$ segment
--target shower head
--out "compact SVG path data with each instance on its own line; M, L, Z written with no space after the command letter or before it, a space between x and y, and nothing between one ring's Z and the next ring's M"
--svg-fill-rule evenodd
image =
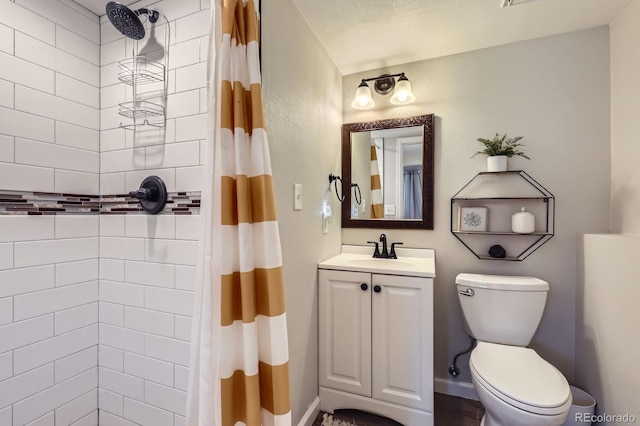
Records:
M144 38L145 34L145 28L138 16L142 14L148 14L150 23L155 23L159 17L159 13L154 10L148 10L147 8L143 8L133 11L126 6L117 2L111 1L106 4L106 12L107 16L116 29L126 37L137 40Z

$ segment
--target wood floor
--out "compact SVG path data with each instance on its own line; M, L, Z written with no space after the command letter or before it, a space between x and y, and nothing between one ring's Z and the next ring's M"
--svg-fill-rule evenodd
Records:
M470 400L443 394L435 393L434 400L434 406L435 426L478 426L484 414L484 410L478 401ZM336 410L332 417L336 420L341 420L354 423L358 426L404 426L399 423L384 417L374 415L356 410ZM312 426L321 426L323 413L321 412L314 422ZM404 425L407 426L421 426L419 425Z

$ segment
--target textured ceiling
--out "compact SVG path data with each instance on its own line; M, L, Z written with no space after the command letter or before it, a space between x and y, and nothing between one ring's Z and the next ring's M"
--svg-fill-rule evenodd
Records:
M588 28L607 24L633 0L513 0L510 7L500 8L501 0L292 0L298 7L304 17L343 75L388 66L406 63L509 43Z
M607 24L633 0L512 0L512 6L501 8L502 0L291 0L298 8L343 75L378 68L411 62L525 40L588 28ZM99 15L104 15L106 0L74 0L79 4ZM125 5L133 4L134 0L121 0Z

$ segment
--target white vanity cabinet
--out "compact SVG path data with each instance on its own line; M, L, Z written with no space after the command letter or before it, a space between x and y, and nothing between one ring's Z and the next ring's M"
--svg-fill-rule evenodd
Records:
M397 271L392 274L366 272L367 267L355 268L360 270L339 270L328 262L319 264L319 365L320 409L329 412L343 408L352 408L380 414L395 420L406 426L433 426L433 277L400 275Z
M319 270L319 382L320 386L370 397L372 381L371 375L372 363L372 334L371 273Z

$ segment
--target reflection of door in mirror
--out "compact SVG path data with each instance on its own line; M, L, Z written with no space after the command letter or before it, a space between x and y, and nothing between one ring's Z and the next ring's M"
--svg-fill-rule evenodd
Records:
M404 175L406 166L413 166L413 170L419 167L420 173L422 169L422 146L423 134L422 126L416 126L404 128L377 130L371 133L383 139L384 152L383 156L385 173L384 186L384 219L421 219L422 202L418 203L418 213L405 214L405 201L410 200L404 193ZM420 174L416 174L416 178L421 178ZM416 189L421 192L421 187Z
M398 169L402 174L402 179L398 180L397 192L398 196L398 217L404 219L421 219L422 215L422 137L416 137L400 138L397 140L398 146Z

